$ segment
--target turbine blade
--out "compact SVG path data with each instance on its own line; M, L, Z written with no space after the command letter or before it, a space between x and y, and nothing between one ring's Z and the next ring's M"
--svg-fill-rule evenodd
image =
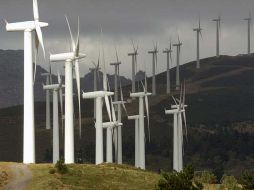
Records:
M76 45L75 51L77 58L79 56L79 52L80 40L79 42L80 34L80 25L79 16L78 19L78 30L77 34Z
M38 4L37 0L33 0L33 12L34 20L39 20L39 13L38 8Z
M40 29L39 22L37 21L35 21L36 32L37 34L38 40L41 46L43 51L44 58L45 60L45 50L43 40L41 28Z
M36 32L35 35L35 47L36 51L35 49L34 62L34 73L33 80L34 78L33 83L34 85L36 77L37 62L38 52L39 42L38 37Z
M112 118L113 122L116 122L116 116L114 107L111 95L110 97L111 104L112 112Z
M65 15L65 17L68 27L71 39L72 52L73 51L75 51L76 47L73 36L69 21L67 15Z
M80 93L81 95L80 90L80 78L79 67L79 63L77 58L75 61L75 70L76 82L77 88L78 98L79 114L79 136L81 140L81 106Z
M109 118L110 122L112 122L111 112L109 100L108 96L106 94L105 98L105 102L107 111Z
M149 143L150 141L150 124L149 111L148 98L149 97L145 96L145 103L147 116L148 128L148 133Z

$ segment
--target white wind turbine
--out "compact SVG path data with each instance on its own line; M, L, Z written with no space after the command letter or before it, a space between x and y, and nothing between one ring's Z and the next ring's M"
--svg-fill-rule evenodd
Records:
M95 152L96 156L95 161L96 165L99 164L103 163L103 129L102 106L102 99L106 100L105 101L107 112L111 123L111 120L112 122L110 103L109 100L109 96L115 95L114 94L114 93L108 91L107 82L106 69L103 44L102 42L103 56L103 70L102 68L103 74L103 89L102 91L88 92L83 92L82 97L85 99L96 99L96 121L95 125L96 131L96 150ZM102 35L102 29L101 31L101 37Z
M34 94L33 90L34 78L35 74L33 68L33 60L32 56L33 52L32 43L32 32L36 30L35 34L36 54L38 53L39 44L41 45L45 58L45 54L42 34L41 27L47 27L49 23L40 22L39 20L38 5L37 0L33 0L33 10L34 20L30 21L21 22L15 23L8 23L5 19L6 25L6 29L8 32L15 31L24 31L24 115L23 124L24 128L23 143L23 163L35 163L35 143L34 112ZM36 64L35 66L36 69ZM36 63L36 59L35 62Z
M79 134L81 139L81 121L80 98L80 86L79 63L79 59L85 58L87 56L84 54L79 53L79 18L78 21L78 26L77 39L75 43L70 26L67 17L66 18L71 38L72 48L71 52L65 53L55 54L51 54L50 57L50 61L53 62L61 62L65 61L65 152L64 150L65 156L65 163L69 164L74 163L74 130L73 113L74 115L73 106L73 71L73 63L74 61L75 73L76 81L77 85L77 89L79 106Z
M122 107L123 107L127 115L126 107L125 109L125 103L126 103L123 99L122 87L121 83L120 74L120 66L121 62L119 60L118 56L117 49L115 49L116 53L116 62L114 63L109 64L112 65L115 67L115 73L114 92L115 93L113 105L116 106L117 113L117 117L118 123L121 123L122 117ZM117 164L122 164L122 125L121 125L114 127L114 138L115 156L115 162L119 163ZM120 86L120 100L118 100L118 82Z
M201 30L202 31L200 19L200 17L199 15L198 28L194 28L193 31L196 32L197 36L197 53L196 64L196 68L199 69L200 67L200 35L202 39L202 34Z
M180 39L178 34L178 43L172 45L175 47L176 47L176 90L179 90L180 84L180 57L182 42L180 42Z
M171 91L170 78L170 72L171 66L170 68L170 63L172 64L172 44L170 39L170 47L168 48L164 48L166 49L162 52L165 53L167 56L167 67L166 74L167 72L166 79L166 90L167 94L168 94L172 93L169 91ZM170 58L170 62L169 61Z
M136 92L135 85L135 77L137 70L137 62L138 48L138 44L135 48L134 42L132 40L133 52L131 53L127 53L129 54L127 55L132 57L132 93Z
M53 163L55 164L59 159L59 127L58 110L58 94L60 97L60 101L61 99L61 95L62 95L59 90L63 88L65 86L63 86L61 78L59 74L58 75L58 84L56 84L44 85L43 88L45 90L52 90L53 92Z
M249 17L244 19L246 22L247 20L247 54L250 55L250 39L251 41L250 37L251 27L250 28L252 19L251 15L251 12L249 12Z
M151 93L147 92L147 88L146 73L145 76L145 86L143 86L144 92L130 93L130 97L135 98L139 98L139 157L139 166L141 169L145 169L145 138L144 119L144 98L145 100L145 105L147 114L148 130L148 138L150 142L150 135L149 116L149 111L148 96L152 95Z
M152 51L148 51L148 54L152 54L152 95L156 95L156 75L157 63L157 59L158 49L157 44L158 43L154 44L154 49Z
M110 95L110 99L112 111L111 117L112 115L112 121L103 123L103 127L106 128L107 135L106 138L107 138L106 143L106 161L110 163L114 162L113 161L113 145L112 143L116 141L118 138L117 134L115 137L114 133L117 133L118 130L114 130L122 126L123 124L117 120L115 112L115 110L111 96Z
M220 55L220 40L221 26L221 18L219 15L217 19L213 19L212 21L216 22L216 57L218 58Z
M175 103L176 104L171 106L171 110L165 110L165 114L167 115L172 114L173 116L173 169L179 172L183 170L183 135L182 120L182 116L183 114L185 129L187 135L186 120L185 111L185 107L187 107L187 105L185 105L185 86L183 94L181 88L180 99L181 100L177 100L173 97Z

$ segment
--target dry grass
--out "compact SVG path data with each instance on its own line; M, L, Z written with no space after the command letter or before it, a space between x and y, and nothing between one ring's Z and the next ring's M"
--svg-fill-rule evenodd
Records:
M10 164L11 166L11 163L3 162L1 162L0 167L0 188L1 188L7 184L12 178L13 175L9 167Z
M61 175L57 173L49 174L49 170L55 166L48 164L37 164L35 165L30 165L29 167L33 173L33 179L27 188L28 190L37 189L45 189L50 190L61 189L74 189L72 190L81 189L95 189L99 190L114 189L131 189L135 190L146 189L146 190L153 189L157 183L160 177L159 175L151 172L149 172L124 165L104 164L96 166L97 165L88 164L76 165L78 164L68 165L68 173Z

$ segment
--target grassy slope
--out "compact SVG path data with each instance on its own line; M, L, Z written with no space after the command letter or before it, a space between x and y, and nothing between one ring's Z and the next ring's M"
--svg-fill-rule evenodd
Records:
M33 180L29 185L27 189L29 190L36 189L75 189L95 189L99 190L114 189L153 189L157 183L160 177L158 174L137 169L125 165L121 166L110 164L105 164L97 166L88 164L76 165L68 165L69 171L67 174L61 175L56 173L54 174L49 174L49 169L54 166L50 164L38 164L36 165L31 165L29 166L33 173Z

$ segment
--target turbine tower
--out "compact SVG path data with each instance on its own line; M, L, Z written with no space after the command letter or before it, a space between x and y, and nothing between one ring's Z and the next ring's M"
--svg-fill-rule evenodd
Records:
M138 167L136 168L140 167L140 164L139 153L140 146L139 141L140 143L139 136L140 136L139 131L140 131L139 126L139 115L135 115L131 116L128 116L128 120L134 120L135 122L135 167Z
M212 21L216 22L216 57L218 58L220 55L220 38L221 24L221 18L219 15L217 19L213 19Z
M132 93L135 93L136 92L135 85L135 77L137 70L137 59L138 51L137 53L138 49L138 45L136 48L135 46L133 42L132 41L133 48L133 52L131 53L127 53L129 54L127 55L132 57Z
M61 96L61 94L59 90L63 88L62 82L59 73L58 76L58 84L45 85L44 84L43 89L48 91L51 90L53 91L53 163L56 164L60 157L59 156L59 127L58 110L58 95Z
M247 54L250 55L250 39L251 41L250 37L251 27L250 28L252 19L251 15L251 12L249 12L249 17L244 19L246 22L247 20Z
M48 131L51 127L50 122L50 117L51 119L50 114L50 89L46 89L46 129L48 129ZM46 78L46 85L50 85L50 78L51 74L49 73L42 73L41 76L45 76Z
M157 61L157 56L158 50L157 45L158 44L154 45L154 50L152 51L148 51L148 54L152 54L152 95L156 95L156 77Z
M170 48L164 48L166 49L162 52L166 54L167 58L167 69L166 73L167 72L166 83L167 87L166 85L166 90L167 94L170 94L171 92L170 77L170 68L171 70L170 65L171 62L172 65L172 44L170 39ZM169 61L170 58L170 62Z
M80 87L79 64L79 59L85 58L87 56L84 54L79 53L79 18L78 21L78 28L77 39L75 43L73 37L72 33L67 17L66 18L71 38L72 46L72 51L67 53L53 54L50 55L50 61L53 62L61 62L65 61L65 139L65 152L64 150L65 158L65 162L66 164L70 164L74 163L74 126L73 117L74 113L73 108L73 63L74 62L76 80L79 105L79 134L81 139L81 121L80 98Z
M35 137L34 114L34 88L33 88L35 76L35 72L33 69L33 60L32 56L33 52L32 45L32 32L35 31L35 37L36 51L37 49L36 55L38 52L39 43L41 45L45 59L45 54L42 34L41 27L47 27L49 23L40 22L39 19L38 5L37 0L33 0L33 12L34 20L30 21L21 22L15 23L9 23L5 20L6 25L6 29L8 32L15 31L24 31L24 103L23 134L23 163L27 164L31 163L35 163ZM36 69L36 64L35 67Z
M199 28L194 28L193 31L196 32L197 36L197 53L196 64L196 68L199 69L200 67L200 35L202 38L202 32L201 32L202 30L200 21L200 17L199 16L198 27Z
M178 35L178 43L172 45L175 47L176 47L176 90L179 90L180 84L180 57L182 42L181 43Z

